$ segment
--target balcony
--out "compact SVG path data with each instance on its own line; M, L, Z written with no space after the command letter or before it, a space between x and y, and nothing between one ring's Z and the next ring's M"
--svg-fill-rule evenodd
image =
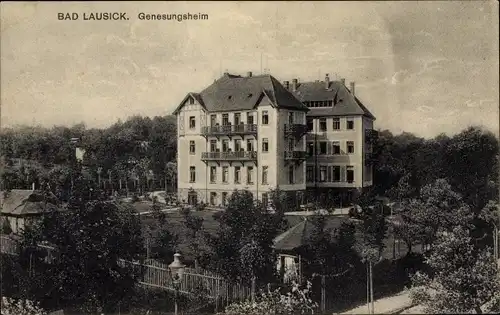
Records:
M371 129L365 129L365 141L372 144L376 142L378 138L378 131Z
M226 125L206 126L202 127L202 136L207 137L213 136L214 137L227 136L231 138L234 136L253 135L257 135L257 124L240 124L238 125Z
M291 162L298 163L304 162L307 156L307 152L305 151L286 151L285 150L284 155L285 162Z
M365 162L365 166L369 166L374 164L375 160L375 156L374 153L365 153L364 162Z
M292 137L296 139L300 139L308 132L308 128L306 124L286 124L284 129L285 137Z
M214 161L218 164L222 161L229 162L231 166L233 162L252 162L257 163L257 151L245 151L233 152L227 151L229 152L202 152L202 156L201 158L203 162Z

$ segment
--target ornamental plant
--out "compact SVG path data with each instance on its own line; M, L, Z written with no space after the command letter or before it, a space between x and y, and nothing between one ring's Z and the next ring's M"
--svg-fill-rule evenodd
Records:
M45 315L48 313L41 308L40 308L38 304L32 301L28 300L20 300L22 299L17 300L10 298L6 297L2 297L1 304L1 315Z
M293 314L314 314L314 310L318 307L317 303L313 302L310 296L312 283L308 281L305 287L300 285L296 282L292 282L292 287L290 291L285 294L281 293L281 287L274 290L270 289L269 284L267 291L260 293L256 298L255 302L247 301L239 303L235 303L228 306L223 314L238 315L270 315Z

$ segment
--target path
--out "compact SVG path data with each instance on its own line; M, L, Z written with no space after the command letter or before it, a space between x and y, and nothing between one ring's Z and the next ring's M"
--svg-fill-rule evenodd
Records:
M409 296L408 292L402 292L394 296L384 298L380 299L374 301L374 314L389 314L394 313L402 309L411 305L411 300ZM360 306L342 313L343 314L369 314L367 303ZM409 312L405 314L410 314Z

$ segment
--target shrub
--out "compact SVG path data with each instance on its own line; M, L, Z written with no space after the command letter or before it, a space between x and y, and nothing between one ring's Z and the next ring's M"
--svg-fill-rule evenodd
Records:
M45 315L48 313L38 306L38 304L28 300L15 300L11 298L2 297L1 304L1 314L4 315Z
M291 290L286 294L282 294L279 288L273 291L268 287L267 292L263 292L257 297L254 303L248 301L229 305L223 314L240 315L261 315L296 314L304 314L308 313L313 314L315 309L317 308L317 304L312 301L310 297L312 283L307 282L306 288L302 287L294 281Z

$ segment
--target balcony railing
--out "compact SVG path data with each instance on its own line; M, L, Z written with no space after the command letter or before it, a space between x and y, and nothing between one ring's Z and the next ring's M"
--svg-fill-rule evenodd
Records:
M202 160L209 161L253 161L257 159L257 151L240 151L238 152L202 152Z
M257 124L239 124L237 125L226 125L206 126L202 127L202 135L207 136L225 136L240 135L257 134Z
M308 128L306 124L286 124L284 130L285 136L291 136L295 138L299 139L303 136L308 132Z
M378 132L376 130L370 129L365 129L365 138L367 143L375 143L378 138Z
M286 161L295 160L305 160L307 155L307 152L305 151L285 151L284 153L284 157Z
M372 153L365 153L365 165L368 166L373 165L375 161L375 155Z

